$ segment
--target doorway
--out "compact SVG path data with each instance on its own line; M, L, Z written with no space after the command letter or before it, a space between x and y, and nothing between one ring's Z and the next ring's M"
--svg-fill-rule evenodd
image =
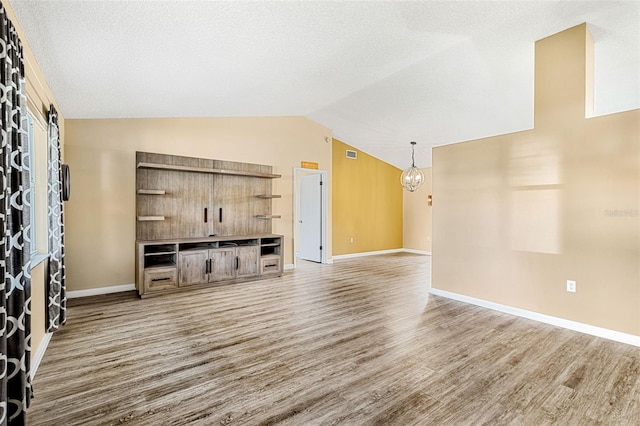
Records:
M327 193L326 189L327 181L327 171L295 168L294 173L294 201L295 207L294 230L294 266L298 259L321 263L327 263L326 244L326 219Z

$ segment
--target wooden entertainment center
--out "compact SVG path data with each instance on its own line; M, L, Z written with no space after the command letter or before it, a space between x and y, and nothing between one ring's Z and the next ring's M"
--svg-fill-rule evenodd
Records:
M136 191L136 288L140 297L197 286L207 286L281 276L283 272L283 237L271 233L271 221L280 217L272 214L272 199L281 197L272 193L271 180L281 176L272 173L272 166L140 152L136 152Z

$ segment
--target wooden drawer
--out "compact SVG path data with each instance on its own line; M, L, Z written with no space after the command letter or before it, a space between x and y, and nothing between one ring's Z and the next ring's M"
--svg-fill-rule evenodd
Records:
M270 256L268 257L262 257L260 260L260 275L280 275L282 272L281 258L278 256Z
M164 267L162 268L149 268L144 270L144 291L153 291L177 288L177 268L173 267Z

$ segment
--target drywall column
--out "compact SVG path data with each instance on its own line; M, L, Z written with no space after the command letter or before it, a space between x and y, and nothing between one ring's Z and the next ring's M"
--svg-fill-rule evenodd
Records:
M535 126L532 130L435 148L433 152L433 288L633 335L640 335L640 193L640 109L586 120L585 113L591 103L589 86L592 42L587 27L583 24L537 42L535 64ZM566 280L577 280L577 293L566 292Z

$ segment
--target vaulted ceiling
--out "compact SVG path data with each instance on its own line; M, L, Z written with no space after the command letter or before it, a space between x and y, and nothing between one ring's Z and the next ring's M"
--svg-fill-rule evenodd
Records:
M203 1L9 0L65 118L206 117L303 115L331 129L337 138L398 167L405 168L410 160L410 141L417 140L416 163L421 167L430 165L433 146L532 128L534 41L587 21L595 42L595 114L606 114L640 107L640 1Z

